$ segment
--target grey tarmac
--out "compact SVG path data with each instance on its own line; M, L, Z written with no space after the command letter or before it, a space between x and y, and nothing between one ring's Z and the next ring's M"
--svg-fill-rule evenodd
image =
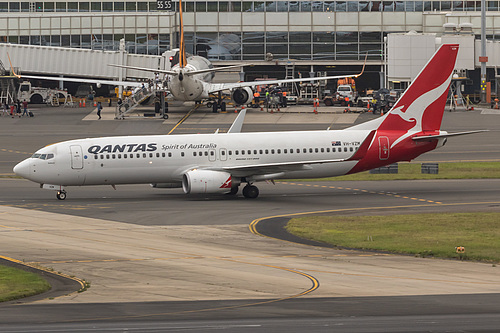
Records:
M373 324L385 317L401 331L411 331L395 314L410 316L408 321L433 320L455 328L458 322L451 315L458 312L486 330L496 324L500 314L497 300L500 283L498 268L492 264L429 259L358 251L339 250L295 244L253 234L248 226L256 219L268 216L319 212L333 214L391 214L401 212L479 211L498 211L500 207L500 180L458 181L324 182L261 184L261 197L256 200L219 196L184 196L180 190L157 190L147 186L99 187L69 188L69 198L63 202L57 201L52 192L39 189L37 185L22 179L0 179L0 233L1 255L48 267L89 281L92 285L87 291L13 307L1 306L0 325L1 330L35 329L29 323L81 323L71 329L89 329L83 323L111 323L118 327L125 321L141 322L144 330L153 318L161 318L161 325L174 320L192 319L201 326L190 329L203 332L202 321L218 319L214 324L226 325L233 319L244 330L249 318L261 318L249 322L273 326L265 318L285 318L281 326L292 332L300 331L293 320L304 317L304 323L311 323L320 318L343 317L356 316L379 319L365 319ZM81 121L90 111L68 110L67 114L41 110L34 119L14 119L15 124L5 125L11 119L0 119L2 144L0 170L7 175L15 163L47 142L94 135L120 135L126 132L165 132L174 127L157 121ZM462 158L500 160L497 146L478 135L444 147L437 159L460 156L460 148L471 152ZM485 135L498 135L498 125L487 115L454 113L446 116L443 128L457 130L471 124L471 119L479 118L472 129L491 128ZM295 128L301 124L274 124L276 129ZM20 315L33 312L30 320L20 321ZM354 121L361 121L373 115L361 115ZM365 329L358 320L358 331ZM496 314L481 321L486 314ZM214 125L224 127L226 123Z

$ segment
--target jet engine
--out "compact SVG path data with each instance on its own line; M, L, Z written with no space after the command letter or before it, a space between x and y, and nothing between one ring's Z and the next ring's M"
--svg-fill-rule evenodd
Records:
M203 170L199 170L195 169L187 172L183 176L182 185L183 189L186 194L215 193L228 193L235 184L233 184L231 174L223 171Z
M252 101L253 97L253 93L251 88L247 87L240 87L242 88L237 88L233 90L232 95L232 100L238 105L244 105L248 104Z

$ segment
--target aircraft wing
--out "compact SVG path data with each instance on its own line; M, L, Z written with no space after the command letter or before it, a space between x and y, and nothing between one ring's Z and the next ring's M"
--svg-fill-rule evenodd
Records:
M339 79L344 78L353 77L357 77L361 75L361 73L357 74L321 77L301 78L290 79L274 80L255 81L247 82L225 83L215 83L209 84L209 93L213 93L225 90L231 90L236 88L247 87L251 87L263 85L278 85L286 83L301 82L309 82L323 80Z
M74 82L81 83L98 84L115 85L135 87L139 87L142 86L143 82L129 81L118 81L108 80L90 79L80 78L58 77L48 77L40 76L22 75L18 75L19 78L24 79L37 79L48 80L59 81Z
M301 78L274 80L255 81L249 82L223 83L213 83L209 84L209 94L214 93L225 90L231 90L237 88L248 87L252 87L262 85L280 85L284 83L304 82L308 82L324 80L340 79L352 77L356 78L363 74L365 68L367 57L366 55L361 72L357 74L344 75L319 77Z

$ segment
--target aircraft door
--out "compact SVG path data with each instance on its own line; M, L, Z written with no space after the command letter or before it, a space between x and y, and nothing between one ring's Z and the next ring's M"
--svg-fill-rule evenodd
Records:
M226 161L227 159L227 150L225 148L221 148L219 151L219 157L221 161Z
M71 147L70 145L71 157L71 165L72 169L83 169L83 155L81 146L77 145L72 145Z
M382 136L378 138L379 144L379 159L382 160L387 160L389 157L390 147L389 142L389 138L385 136Z
M210 162L212 162L216 161L216 150L214 149L210 149L208 153L209 153L209 156L208 157Z

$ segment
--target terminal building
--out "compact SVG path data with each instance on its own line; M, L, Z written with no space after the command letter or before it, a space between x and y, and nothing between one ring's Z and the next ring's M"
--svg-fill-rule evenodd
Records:
M183 5L186 45L189 52L207 57L217 66L245 63L254 64L252 68L245 68L246 79L251 80L259 77L282 78L288 75L333 75L359 72L367 55L366 73L359 80L359 89L387 87L403 88L412 77L400 72L388 62L394 59L388 35L412 32L408 35L431 35L435 37L436 49L443 35L468 36L460 47L472 50L472 57L466 69L472 80L471 91L479 90L478 58L481 21L481 1L184 1ZM121 39L125 41L125 52L146 57L157 57L178 46L179 18L177 14L178 2L172 2L172 10L158 9L157 2L138 1L103 2L99 1L68 2L62 1L19 2L0 2L0 42L21 45L58 47L118 52ZM489 43L488 81L495 81L495 66L500 63L493 53L498 54L495 41L500 40L500 1L486 1L486 32ZM43 69L23 68L23 72L42 73ZM420 53L419 49L411 50L411 45L405 45L410 54ZM17 57L37 57L30 51ZM57 74L57 67L50 71Z

